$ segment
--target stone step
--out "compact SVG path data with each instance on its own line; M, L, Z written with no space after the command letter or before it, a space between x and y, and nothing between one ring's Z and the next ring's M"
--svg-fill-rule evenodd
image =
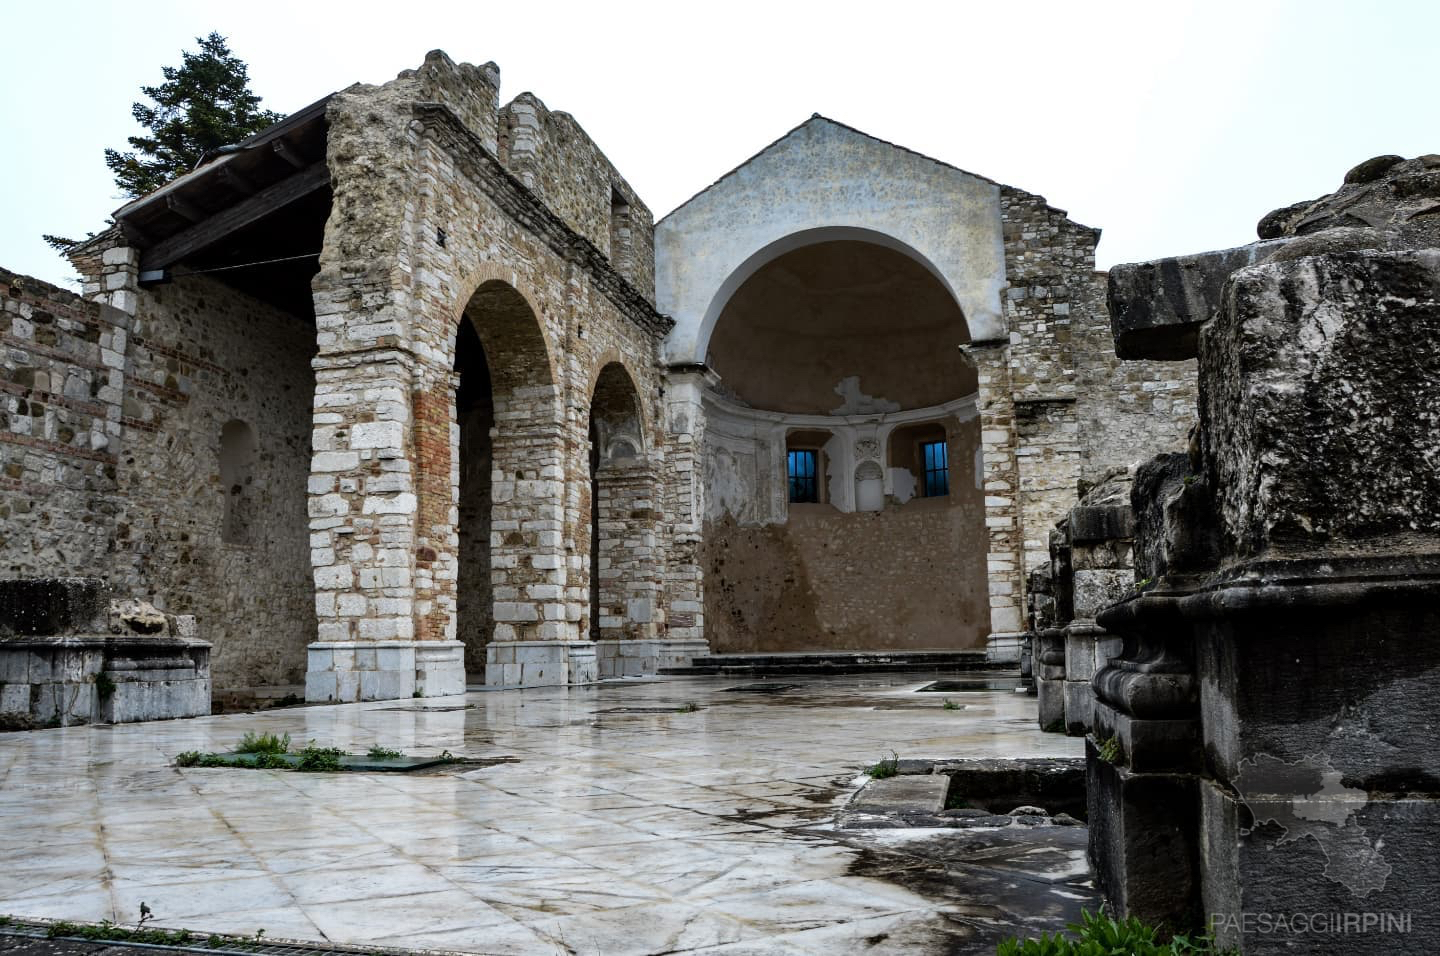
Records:
M677 676L780 674L830 674L924 670L942 672L993 670L997 665L987 660L985 650L965 651L845 651L757 654L716 654L694 657L689 667L660 667L659 674Z

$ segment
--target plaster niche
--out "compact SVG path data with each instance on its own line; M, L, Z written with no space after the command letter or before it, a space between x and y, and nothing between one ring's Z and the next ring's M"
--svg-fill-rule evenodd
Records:
M867 460L860 463L855 472L855 510L860 511L880 511L884 503L884 493L883 472L877 461Z

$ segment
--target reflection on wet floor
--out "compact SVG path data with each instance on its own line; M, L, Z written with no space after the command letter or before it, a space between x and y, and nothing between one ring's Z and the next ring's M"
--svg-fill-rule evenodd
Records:
M786 678L785 693L729 693L745 682L723 677L611 682L587 687L472 692L465 698L316 707L145 724L0 734L0 912L37 917L134 922L143 899L159 925L290 938L496 953L663 953L994 952L995 940L1026 930L1057 928L1095 901L1086 876L1082 828L835 831L830 821L858 784L858 770L895 750L902 758L1079 756L1080 741L1037 731L1033 698L989 688L952 692L962 708L915 692L940 674ZM171 758L184 750L226 751L247 731L269 731L361 753L374 746L485 761L407 775L173 768Z

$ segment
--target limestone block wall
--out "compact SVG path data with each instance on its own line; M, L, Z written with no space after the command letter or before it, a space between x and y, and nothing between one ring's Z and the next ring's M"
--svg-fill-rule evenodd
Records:
M151 290L137 290L121 267L133 258L132 250L111 246L93 255L95 293L120 300L130 312L10 273L0 273L4 310L3 408L6 427L0 434L0 514L4 515L0 557L6 578L93 575L168 612L196 616L214 647L212 662L217 689L302 681L306 646L315 632L304 521L314 334L307 323L203 277L187 277ZM234 475L222 463L222 447L232 423L246 424L249 453ZM120 280L105 294L106 268Z
M533 93L520 94L498 112L500 138L497 158L573 230L609 256L612 265L649 299L654 299L653 215L571 114L548 109Z
M108 568L108 548L121 506L117 495L121 445L125 367L131 316L32 278L0 270L0 431L0 573L6 577L103 576Z
M1197 408L1195 361L1122 363L1115 354L1105 299L1104 276L1093 268L1100 231L1074 222L1039 196L1011 187L1001 188L1008 285L1005 301L1009 330L1008 377L1015 408L1014 438L1024 567L1032 568L1048 562L1048 533L1076 501L1079 480L1097 480L1110 469L1133 464L1156 453L1183 448Z
M332 98L328 114L334 202L315 288L319 347L310 514L321 641L452 641L456 638L458 435L454 398L456 334L463 315L474 325L484 351L493 390L490 556L495 641L572 641L589 639L590 510L589 440L591 398L600 368L617 362L634 384L642 427L642 461L663 470L667 445L660 429L658 343L668 325L643 293L613 268L605 254L501 164L478 131L454 111L426 100L423 85L404 75L383 87L356 87ZM667 535L662 500L647 519L657 563L663 560ZM426 69L461 82L463 69L432 53ZM664 606L652 610L652 624L664 626Z
M118 585L170 612L196 615L213 647L211 661L216 689L303 682L306 645L315 638L315 618L305 514L310 452L310 408L314 387L314 332L308 320L288 314L205 276L188 276L139 292L128 358L124 404L125 420L119 488L125 504L115 531L111 575ZM224 462L227 436L238 433L242 461Z

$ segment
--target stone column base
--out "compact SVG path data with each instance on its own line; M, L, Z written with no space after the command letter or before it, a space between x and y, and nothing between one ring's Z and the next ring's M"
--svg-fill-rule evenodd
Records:
M640 676L657 673L660 641L651 639L606 639L594 641L598 664L598 675L600 679Z
M1025 636L1025 632L1002 632L990 634L987 641L986 652L987 662L994 664L1019 664L1021 660L1021 651Z
M415 644L415 693L422 697L433 697L464 694L466 690L466 678L463 641L425 641Z
M486 647L486 685L492 687L529 687L592 683L600 677L595 641L544 640L540 641L492 641Z
M306 681L306 701L314 703L401 699L413 697L416 689L416 643L411 641L345 641L341 642L316 642L309 645Z

